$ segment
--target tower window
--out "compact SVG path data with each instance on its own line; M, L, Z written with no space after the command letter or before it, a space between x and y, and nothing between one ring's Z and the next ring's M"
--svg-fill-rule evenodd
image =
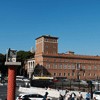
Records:
M68 76L70 76L70 73L68 73Z
M80 66L79 62L76 66L76 67L79 71L80 68Z
M66 73L64 73L64 76L66 76Z
M54 76L56 76L56 73L54 73Z
M60 76L63 74L59 73L59 77Z

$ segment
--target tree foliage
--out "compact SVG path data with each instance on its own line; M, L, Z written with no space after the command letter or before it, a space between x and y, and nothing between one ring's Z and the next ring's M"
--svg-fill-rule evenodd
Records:
M35 53L31 53L30 51L21 51L23 50L17 52L17 61L21 62L21 66L18 66L17 71L18 76L19 75L23 75L25 73L25 69L24 68L23 69L25 60L32 58L34 58Z
M4 74L8 73L7 72L7 68L4 63L5 63L6 59L6 55L0 53L0 71Z
M20 62L21 62L21 66L19 66L18 65L17 70L18 75L23 68L24 66L24 61L31 58L34 58L35 53L31 53L30 51L26 51L20 50L22 51L18 51L17 54L17 61ZM0 70L2 73L2 74L6 75L7 73L7 69L8 67L4 65L6 64L4 64L6 60L6 55L0 53Z
M0 53L0 62L3 62L1 63L5 62L5 55Z
M17 61L23 62L24 61L27 59L32 58L34 57L34 53L32 53L29 51L18 51L17 54Z

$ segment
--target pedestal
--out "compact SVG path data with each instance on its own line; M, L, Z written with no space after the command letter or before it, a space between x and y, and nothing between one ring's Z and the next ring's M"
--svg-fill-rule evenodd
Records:
M15 100L15 96L16 86L16 68L19 64L20 65L22 64L19 62L5 62L5 65L9 66L8 67L8 81L7 94L7 100Z

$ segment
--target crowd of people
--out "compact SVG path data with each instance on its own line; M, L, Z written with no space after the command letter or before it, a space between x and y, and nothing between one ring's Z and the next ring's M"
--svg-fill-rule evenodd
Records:
M80 91L79 94L80 95L76 95L74 92L70 94L68 93L64 95L66 96L63 96L63 99L62 96L60 100L84 100L82 95Z
M60 99L58 100L91 100L91 96L92 95L88 92L87 91L86 95L84 99L83 96L81 92L80 92L76 95L74 92L70 94L68 93L67 92L64 96L60 95ZM96 98L93 98L92 100L96 100Z

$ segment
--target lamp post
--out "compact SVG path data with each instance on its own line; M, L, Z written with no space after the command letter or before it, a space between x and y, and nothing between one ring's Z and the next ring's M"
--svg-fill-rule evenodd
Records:
M88 81L90 82L88 83L90 86L91 98L92 99L93 98L93 94L92 85L93 87L92 81Z
M6 60L5 65L8 66L8 80L7 93L7 100L15 100L15 93L16 87L15 89L16 85L16 66L22 65L21 64L21 62L16 62L17 51L15 50L11 50L10 47L6 56Z
M70 80L70 91L71 89L71 78Z
M99 92L99 77L97 75L97 89Z
M77 76L77 77L79 84L79 91L80 89L80 73L78 71Z

